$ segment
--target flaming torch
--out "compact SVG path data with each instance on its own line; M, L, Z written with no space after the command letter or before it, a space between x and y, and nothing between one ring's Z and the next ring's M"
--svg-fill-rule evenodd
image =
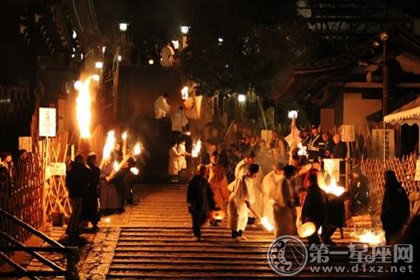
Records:
M115 132L116 131L112 130L107 133L107 136L105 144L103 151L103 154L100 166L100 168L102 168L106 161L110 159L111 153L114 150L115 146L116 139L115 136Z
M333 178L332 177L329 185L322 188L325 192L329 194L333 194L333 195L338 197L342 195L345 191L344 187L340 186L338 186L336 180Z
M198 140L193 146L191 155L192 157L193 158L197 158L199 156L201 149L201 140Z
M91 110L91 103L90 84L91 80L99 81L99 75L93 75L88 77L85 81L78 81L74 84L75 88L78 92L78 96L76 99L76 114L80 132L79 148L79 152L86 156L89 153L90 147L89 139L90 135L91 117L92 119Z
M140 155L141 153L141 146L140 142L137 142L133 149L133 154L136 155Z
M122 136L123 144L122 150L123 154L123 158L126 155L127 151L127 142L128 134L126 130L122 135L121 138Z
M384 244L385 242L385 235L383 231L380 231L379 233L371 231L372 230L365 230L363 233L357 236L360 242L369 244L370 245L377 245Z

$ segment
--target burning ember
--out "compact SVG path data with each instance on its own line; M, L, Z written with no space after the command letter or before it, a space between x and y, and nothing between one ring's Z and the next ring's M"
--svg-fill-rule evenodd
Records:
M193 146L191 155L192 155L193 158L197 158L200 153L201 149L201 140L198 140Z
M132 167L131 169L130 167L130 172L134 175L138 175L139 173L139 169L136 167Z
M112 151L114 150L116 141L115 135L115 131L113 130L112 130L107 133L107 137L105 145L103 150L103 154L102 161L108 160L110 158L111 154Z
M141 146L139 142L137 143L136 144L133 149L133 154L136 155L137 155L141 154Z
M338 186L336 180L333 178L331 178L331 181L329 185L324 187L323 189L326 193L336 195L334 196L338 196L337 197L342 195L345 191L344 187L340 186Z
M116 161L114 161L113 165L113 169L116 173L117 172L120 170L120 164Z
M80 138L89 138L90 136L91 112L91 103L90 86L90 82L92 79L97 80L97 77L94 75L89 77L83 82L79 81L75 83L75 87L78 91L78 96L76 100L76 113L80 131Z
M304 238L306 238L310 236L315 233L316 229L316 227L314 223L310 222L305 222L307 223L303 223L298 229L298 233L299 237Z
M266 230L270 232L272 232L274 230L274 226L270 223L267 217L262 217L260 221L261 221L261 223Z
M361 234L357 235L358 240L363 243L366 243L370 245L377 245L384 244L385 242L385 235L384 231L374 232L370 230L366 230Z

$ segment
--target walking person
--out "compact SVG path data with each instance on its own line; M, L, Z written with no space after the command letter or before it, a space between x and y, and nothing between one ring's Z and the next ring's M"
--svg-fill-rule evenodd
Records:
M80 218L82 210L82 199L84 190L88 188L89 184L90 172L88 168L86 167L84 159L82 155L77 155L74 162L72 162L71 167L66 177L66 185L68 190L70 203L71 207L71 213L69 221L66 232L70 237L74 238L78 238L80 231L79 233Z
M100 219L99 209L98 208L99 188L100 176L101 172L97 164L96 158L96 154L90 153L87 159L87 165L90 169L89 184L87 188L83 190L82 209L81 220L87 222L91 222L93 231L98 231L98 223Z
M410 212L410 206L407 194L401 184L397 179L393 170L389 170L384 173L385 181L385 191L382 204L382 209L381 218L382 226L385 232L386 242L388 245L396 237L402 232L404 224L406 224L409 218Z
M253 204L255 200L254 193L254 189L253 185L258 173L259 169L259 165L255 164L250 164L247 169L246 174L240 177L236 178L234 182L229 185L229 190L231 193L229 199L228 207L229 219L229 225L232 232L232 238L241 238L243 233L245 230L248 220L248 208Z
M201 239L201 227L205 222L208 216L209 211L215 209L215 204L211 190L209 185L205 176L206 172L206 167L203 165L201 165L197 173L190 181L188 185L187 196L188 210L191 215L192 221L193 232L198 241L202 240Z

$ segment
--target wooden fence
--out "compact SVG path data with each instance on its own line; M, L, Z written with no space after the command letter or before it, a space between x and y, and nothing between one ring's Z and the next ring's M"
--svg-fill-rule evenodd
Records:
M417 156L414 154L411 155L400 158L389 159L384 162L383 160L375 158L365 158L360 161L360 167L362 171L368 178L370 182L373 197L372 198L372 206L374 207L375 213L380 213L380 207L382 202L384 191L384 172L387 170L393 170L409 196L413 192L420 192L420 182L414 180L415 174Z
M11 179L4 168L0 168L0 208L17 217L37 229L41 227L43 223L43 192L42 169L40 158L37 154L28 153L27 159L15 163L13 170ZM0 216L0 229L20 241L24 241L29 237L30 233L4 217ZM0 246L6 245L5 241L0 235Z

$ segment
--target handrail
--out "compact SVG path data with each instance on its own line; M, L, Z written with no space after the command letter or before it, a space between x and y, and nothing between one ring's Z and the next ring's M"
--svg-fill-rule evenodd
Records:
M4 215L18 224L33 234L37 236L46 242L53 246L59 247L60 248L64 248L64 246L56 241L52 239L43 233L34 228L30 225L22 221L21 220L2 209L0 207L0 214L2 214Z
M0 258L3 258L5 261L11 265L21 273L27 273L28 271L20 265L14 261L6 255L5 254L1 252L3 250L0 250ZM39 278L34 276L28 276L32 279L39 280Z
M16 269L10 272L0 272L0 277L11 277L15 276L22 277L26 276L32 279L39 279L35 276L65 276L65 279L79 279L76 265L79 260L79 253L77 248L64 246L33 227L7 212L0 208L0 216L2 215L10 219L17 224L41 239L53 247L32 247L26 246L22 243L0 229L0 236L4 236L6 239L17 247L0 247L0 254L0 258L4 259ZM36 259L53 270L28 271L1 252L1 251L10 252L23 251L31 255ZM54 252L60 253L66 255L67 263L67 268L65 269L57 265L35 251Z
M61 271L65 271L66 270L57 265L36 252L28 249L25 245L14 238L10 236L1 230L0 231L0 235L2 235L8 240L15 245L24 251L28 253L37 259L45 265L46 265L55 270Z

